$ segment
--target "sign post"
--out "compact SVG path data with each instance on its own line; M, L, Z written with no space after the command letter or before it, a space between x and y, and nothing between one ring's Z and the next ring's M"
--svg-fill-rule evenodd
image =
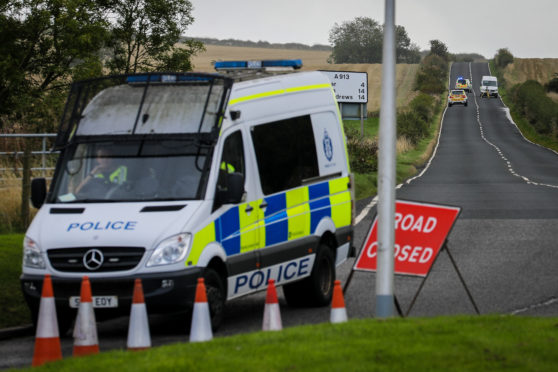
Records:
M328 77L331 83L337 100L340 106L341 115L345 119L353 119L357 120L360 116L361 124L361 136L364 136L364 121L366 106L368 99L368 78L366 72L333 71L319 70ZM347 112L352 109L356 109L356 111L350 114Z

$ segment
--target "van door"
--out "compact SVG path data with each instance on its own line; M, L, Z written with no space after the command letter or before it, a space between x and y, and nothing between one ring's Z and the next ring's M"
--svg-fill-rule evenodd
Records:
M225 137L222 153L219 164L219 174L216 193L216 208L223 208L227 210L216 220L217 241L220 241L227 255L227 262L229 277L234 276L257 269L257 250L261 245L261 236L260 230L263 226L263 219L261 209L262 200L257 198L257 194L253 185L253 178L246 164L246 151L241 130L238 130ZM241 202L237 204L228 204L218 198L227 188L227 175L232 173L242 174L244 181L245 194ZM231 295L238 295L237 292Z
M251 128L251 137L255 152L261 193L266 206L264 213L265 227L262 231L265 236L265 243L261 252L261 269L273 268L276 273L276 282L280 284L285 281L295 280L299 276L309 275L309 270L295 270L299 259L310 254L317 245L317 239L310 234L312 221L310 193L306 183L320 175L310 114L256 125ZM277 265L285 265L284 269ZM289 270L285 271L288 265Z

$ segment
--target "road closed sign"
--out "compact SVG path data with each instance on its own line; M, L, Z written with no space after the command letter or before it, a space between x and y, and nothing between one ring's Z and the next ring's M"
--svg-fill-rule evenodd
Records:
M394 273L403 275L426 276L435 260L460 212L460 208L456 207L397 200L395 211ZM372 271L377 271L377 228L378 220L376 216L353 270Z

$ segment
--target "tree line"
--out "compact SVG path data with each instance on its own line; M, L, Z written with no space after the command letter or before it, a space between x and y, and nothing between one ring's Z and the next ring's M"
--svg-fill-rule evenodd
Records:
M192 69L190 57L205 49L202 42L183 38L181 46L177 44L189 25L193 22L191 1L185 0L3 0L0 5L0 130L19 129L29 131L53 131L65 100L68 85L71 81L99 76L106 73L121 74L159 70L187 71Z

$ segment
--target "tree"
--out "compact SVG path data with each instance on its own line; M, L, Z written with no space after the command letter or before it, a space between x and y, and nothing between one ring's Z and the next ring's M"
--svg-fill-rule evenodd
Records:
M100 62L97 52L106 40L107 23L98 11L99 5L95 0L7 0L1 8L0 25L0 87L0 115L7 115L20 118L27 117L29 121L39 124L42 119L40 113L50 109L49 105L56 101L61 106L63 101L56 96L62 94L58 86L66 83L77 75L90 76L100 72Z
M397 63L405 63L414 64L419 63L421 58L420 53L420 49L417 44L412 44L410 39L404 27L402 26L396 26L395 32L396 34L396 53Z
M382 59L383 37L384 29L378 22L370 18L364 17L358 17L350 22L345 22L341 25L335 24L330 33L329 40L333 48L330 60L336 63L381 63ZM398 63L418 63L420 60L420 54L419 49L416 45L412 44L403 26L396 26L396 54Z
M513 55L511 53L507 48L502 48L497 51L497 52L494 58L494 62L497 66L501 68L505 68L508 64L513 63L514 59Z
M430 43L431 46L430 50L430 54L437 55L441 57L445 60L448 61L449 59L449 55L447 47L444 43L438 40L431 40Z
M176 46L182 33L193 20L191 16L192 6L188 0L4 0L0 3L0 129L10 122L11 129L17 121L24 130L53 131L63 108L69 84L73 81L102 75L108 68L113 72L122 73L155 70L191 71L191 56L203 49L202 42L184 40L181 47Z
M112 60L106 63L113 73L133 73L141 71L166 70L181 71L188 71L192 69L190 60L192 55L204 50L203 43L192 40L183 40L184 47L176 47L181 35L193 21L191 3L187 0L113 0L111 10L114 17L110 46L112 50Z

